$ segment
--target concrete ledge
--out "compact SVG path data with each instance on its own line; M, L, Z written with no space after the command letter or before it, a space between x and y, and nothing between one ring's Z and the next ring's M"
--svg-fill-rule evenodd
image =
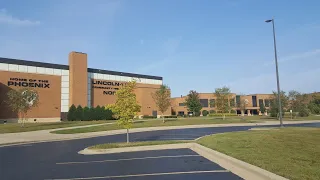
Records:
M154 150L158 150L179 149L188 148L192 150L207 159L217 164L244 179L251 180L288 180L288 179L270 172L258 167L237 159L224 154L219 152L203 146L196 143L182 143L178 144L173 144L159 145L145 146L127 147L123 148L101 149L89 149L87 148L77 153L85 155L102 154L122 153L127 152L147 151Z
M270 172L258 167L237 159L219 152L203 146L193 142L193 147L192 145L191 149L209 160L218 164L222 167L241 177L245 179L252 180L288 180L288 179Z
M178 149L189 148L194 144L192 143L179 143L177 144L170 144L158 145L142 146L128 147L120 148L102 149L89 149L87 148L83 150L78 152L78 154L88 155L101 154L111 154L115 153L132 152L144 151L159 150Z

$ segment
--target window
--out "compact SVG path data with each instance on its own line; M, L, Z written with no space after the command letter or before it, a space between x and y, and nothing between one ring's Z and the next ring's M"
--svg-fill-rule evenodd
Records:
M257 107L257 101L256 96L252 96L252 103L253 107Z
M231 107L235 107L235 99L230 99L230 105Z
M202 107L208 107L208 99L200 99L200 104L201 102Z
M215 106L215 99L211 99L208 101L210 101L209 105L210 103L210 108L214 108Z
M184 116L184 111L179 111L178 114L180 116Z
M240 95L237 95L236 98L236 104L239 105L240 103Z
M263 106L263 99L259 99L259 107Z
M185 103L179 103L179 106L185 106Z
M263 100L265 101L265 107L269 107L270 105L270 100L268 99Z

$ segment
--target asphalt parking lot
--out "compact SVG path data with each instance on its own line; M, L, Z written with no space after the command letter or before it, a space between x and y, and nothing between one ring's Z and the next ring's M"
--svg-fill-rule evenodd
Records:
M188 153L194 153L190 150L177 150L137 153L127 153L108 155L102 155L86 156L77 154L77 152L85 148L96 144L118 142L123 142L127 139L125 134L116 135L64 141L37 143L0 147L0 180L24 180L28 179L33 180L72 178L80 177L81 178L102 176L100 179L109 179L104 176L122 176L117 179L195 179L197 178L202 179L213 178L209 175L220 176L232 176L232 173L223 172L219 173L214 171L215 164L211 162L204 167L204 162L209 162L202 157L190 156L154 158L136 159L131 160L130 163L124 163L126 160L112 162L113 161L99 162L89 162L96 161L113 160L148 157L179 155L188 155ZM182 129L142 132L130 134L130 140L135 141L171 140L178 139L194 139L205 135L219 133L239 131L245 131L253 127L250 126L243 126L241 127L222 127L204 128ZM172 173L155 176L137 176L125 177L122 175L131 174L162 173L163 172ZM320 123L312 123L308 124L288 125L285 126L310 127L320 127ZM89 163L80 163L72 165L63 165L56 163L71 162L85 162ZM185 158L187 160L191 158L196 158L195 162L183 163ZM189 170L189 174L184 173L176 174L171 172L185 172L182 170ZM213 172L204 172L192 173L192 171L205 171L209 170ZM201 163L195 164L197 159L203 159ZM228 179L228 177L216 177L219 179ZM275 126L254 126L257 127L277 127ZM229 177L229 179L237 179L237 177ZM173 151L178 151L175 155ZM175 163L175 166L170 166Z
M53 165L50 174L49 173L45 179L54 179L58 180L67 179L124 179L129 180L152 179L204 179L214 179L235 180L242 179L227 170L212 162L206 159L189 149L179 149L177 150L166 150L152 151L136 152L112 154L98 155L79 155L76 161L66 161L58 162Z

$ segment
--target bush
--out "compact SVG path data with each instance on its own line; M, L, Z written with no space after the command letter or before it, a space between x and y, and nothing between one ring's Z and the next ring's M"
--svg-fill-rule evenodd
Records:
M83 120L83 116L84 112L83 114L83 109L81 105L78 105L76 109L76 114L75 112L76 116L76 120Z
M305 117L309 116L309 110L306 108L302 108L299 112L299 116L301 117Z
M214 114L209 114L210 117L221 117L224 115L221 113L218 113ZM237 114L225 113L227 114L223 114L226 116L237 116Z
M211 110L210 109L209 114L215 114L217 112L215 110Z
M236 114L236 112L233 108L230 112L232 114Z
M209 113L207 110L203 110L202 113L203 116L207 116Z
M200 112L195 112L195 116L197 117L200 116Z
M76 119L76 108L74 104L72 104L72 105L69 109L67 116L68 121L75 121Z
M113 114L111 110L107 108L105 108L104 113L104 119L109 120L114 120Z
M173 115L169 116L164 116L164 118L177 118L177 116L176 115Z
M93 119L91 119L90 108L86 106L87 107L83 108L83 119L81 120L88 121Z
M156 116L155 116L143 115L142 118L145 119L153 119L158 117Z

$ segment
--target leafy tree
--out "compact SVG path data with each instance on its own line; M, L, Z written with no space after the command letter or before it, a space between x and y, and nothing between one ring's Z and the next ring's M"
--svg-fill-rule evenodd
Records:
M187 96L185 100L185 103L188 109L188 111L193 112L194 117L196 114L200 114L201 108L202 110L202 105L201 105L199 97L199 93L195 92L197 91L191 90Z
M91 120L91 119L90 115L91 116L90 112L90 108L86 106L86 107L83 108L83 120L87 121Z
M6 102L10 108L13 112L17 112L19 115L19 119L22 125L23 128L24 126L24 121L27 114L29 110L33 109L32 108L37 106L39 101L39 96L37 91L32 89L24 88L22 88L17 90L11 89L7 94L7 100Z
M319 94L317 97L316 92L315 94L311 96L311 99L309 103L308 104L308 108L312 114L320 114L320 98Z
M164 112L166 112L171 105L171 95L169 87L165 85L161 85L161 86L156 92L152 94L153 100L154 100L157 107L161 113L162 114L163 122L164 123L165 123Z
M115 95L117 99L116 100L115 104L108 105L107 108L112 110L112 111L118 118L117 122L119 126L123 127L123 128L127 129L127 143L129 143L129 129L132 127L133 119L137 114L140 111L141 107L137 102L136 98L136 94L134 92L135 86L136 88L136 81L132 81L127 83L118 90Z
M289 108L294 112L299 112L299 115L302 117L304 117L309 115L309 112L307 104L307 98L308 98L307 94L303 94L298 92L294 90L290 91L289 90L288 96L289 104Z
M279 117L279 112L277 96L278 95L277 92L273 92L273 96L271 100L270 98L270 116L273 117ZM280 94L280 98L282 113L282 118L284 115L285 109L287 108L288 104L288 97L284 91L281 91Z
M223 117L223 121L225 118L225 113L227 113L229 112L231 108L229 102L230 97L231 99L231 93L230 88L226 87L221 87L223 88L217 88L215 89L216 101L216 105L217 111L222 113Z
M209 113L207 110L203 110L202 113L203 116L207 116Z
M266 109L264 103L261 103L260 106L260 111L261 113L265 113L266 111Z
M76 120L81 120L79 121L83 120L83 109L81 105L78 105L76 109L76 114L75 112L76 116Z

